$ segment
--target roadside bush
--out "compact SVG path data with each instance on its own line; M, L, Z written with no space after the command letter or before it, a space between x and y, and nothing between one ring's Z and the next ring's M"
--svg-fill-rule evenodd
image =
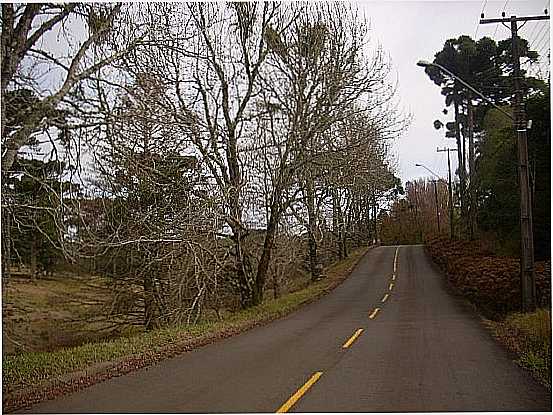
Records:
M494 255L492 251L477 241L453 241L442 238L428 240L425 247L434 261L442 268L451 284L478 306L484 314L491 318L497 319L511 312L517 311L521 309L520 276L520 266L519 259L510 257ZM551 265L549 260L535 263L537 302L538 307L550 307L551 301Z

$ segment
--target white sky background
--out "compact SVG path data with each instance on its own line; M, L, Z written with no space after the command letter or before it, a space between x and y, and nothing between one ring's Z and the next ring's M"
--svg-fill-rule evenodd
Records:
M415 163L423 164L443 178L447 178L447 153L436 153L436 147L456 147L454 139L445 139L443 130L435 130L432 123L437 118L444 122L452 120L452 110L447 116L442 114L445 104L439 88L426 75L423 68L416 66L416 62L421 59L432 61L435 53L441 50L445 41L466 34L473 38L477 29L476 40L486 35L497 41L510 37L510 31L504 26L492 24L477 25L483 6L485 18L499 18L503 9L507 16L515 15L520 16L541 15L546 7L549 13L549 1L543 0L496 1L476 0L454 1L443 0L437 1L418 1L373 0L356 2L370 22L372 39L378 41L390 56L399 80L399 93L402 106L413 115L413 121L408 131L393 146L398 162L398 173L403 183L418 177L430 176L423 168L416 167ZM547 76L549 46L550 42L549 21L529 21L519 32L520 36L529 40L533 50L542 50L544 56L543 65ZM452 152L452 170L457 169L456 154Z
M545 7L549 8L549 0L466 0L462 1L444 0L353 0L369 21L371 42L368 50L378 42L391 57L394 72L391 78L399 78L398 98L402 107L413 115L412 125L393 146L398 169L397 173L404 183L418 177L429 177L428 173L422 167L416 167L415 163L423 164L443 178L447 178L447 153L436 153L436 147L455 147L455 139L445 139L443 129L438 131L433 128L433 121L438 118L444 123L452 120L452 111L447 115L442 114L445 104L439 88L426 75L423 68L416 66L416 62L421 59L432 61L435 53L441 50L445 41L465 34L477 39L487 35L497 41L510 37L510 31L503 26L496 24L476 25L483 9L486 18L500 17L503 9L508 17L514 14L518 16L541 15ZM529 40L532 48L542 55L541 67L546 77L549 66L547 57L550 43L549 21L529 21L519 32L521 36ZM452 170L457 169L456 154L452 152ZM56 43L57 39L48 39Z

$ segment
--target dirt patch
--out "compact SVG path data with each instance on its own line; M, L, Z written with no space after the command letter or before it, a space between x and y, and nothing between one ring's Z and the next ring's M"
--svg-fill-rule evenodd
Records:
M90 322L88 317L101 315L102 304L109 299L110 292L107 286L107 280L96 277L78 278L63 274L55 275L51 277L32 280L30 278L14 277L3 291L3 333L6 340L3 344L3 355L8 355L20 352L53 350L58 347L76 345L103 336L97 333L97 325Z

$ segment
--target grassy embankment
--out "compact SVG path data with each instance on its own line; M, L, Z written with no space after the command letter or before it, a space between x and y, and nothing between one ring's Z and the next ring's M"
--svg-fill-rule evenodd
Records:
M551 314L550 310L540 309L533 313L512 313L502 320L498 322L489 322L497 339L502 343L512 352L516 354L518 364L532 372L534 377L551 390Z
M425 248L446 274L451 285L471 301L487 319L488 325L497 339L516 355L516 363L532 372L535 378L551 390L551 279L550 262L536 262L536 278L538 309L535 313L519 313L521 305L519 266L519 259L496 255L478 242L452 241L445 239L428 240Z
M60 272L48 277L32 280L25 272L13 274L2 293L3 335L3 356L32 351L49 351L64 347L74 346L92 341L97 341L111 334L102 329L110 324L103 316L106 312L102 309L109 303L110 291L107 279L97 276L81 276L68 272Z
M368 248L360 248L351 253L348 258L329 267L325 271L326 278L310 285L306 288L284 295L277 299L266 300L262 305L233 313L226 313L221 321L210 321L190 326L170 327L106 341L94 342L78 346L47 352L27 352L3 358L3 393L8 395L4 400L4 410L12 410L27 404L40 401L71 390L75 390L103 379L129 372L191 349L240 332L286 315L305 304L318 298L333 289L348 276Z

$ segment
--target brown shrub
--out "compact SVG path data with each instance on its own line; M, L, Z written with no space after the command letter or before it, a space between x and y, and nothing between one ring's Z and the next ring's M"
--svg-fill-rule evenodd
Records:
M446 274L449 282L480 308L489 317L500 317L510 312L520 310L521 306L520 281L520 268L519 259L515 258L495 255L478 241L453 241L442 238L437 238L426 241L426 248L432 258ZM535 263L537 302L538 307L549 307L551 303L551 264L549 260Z

